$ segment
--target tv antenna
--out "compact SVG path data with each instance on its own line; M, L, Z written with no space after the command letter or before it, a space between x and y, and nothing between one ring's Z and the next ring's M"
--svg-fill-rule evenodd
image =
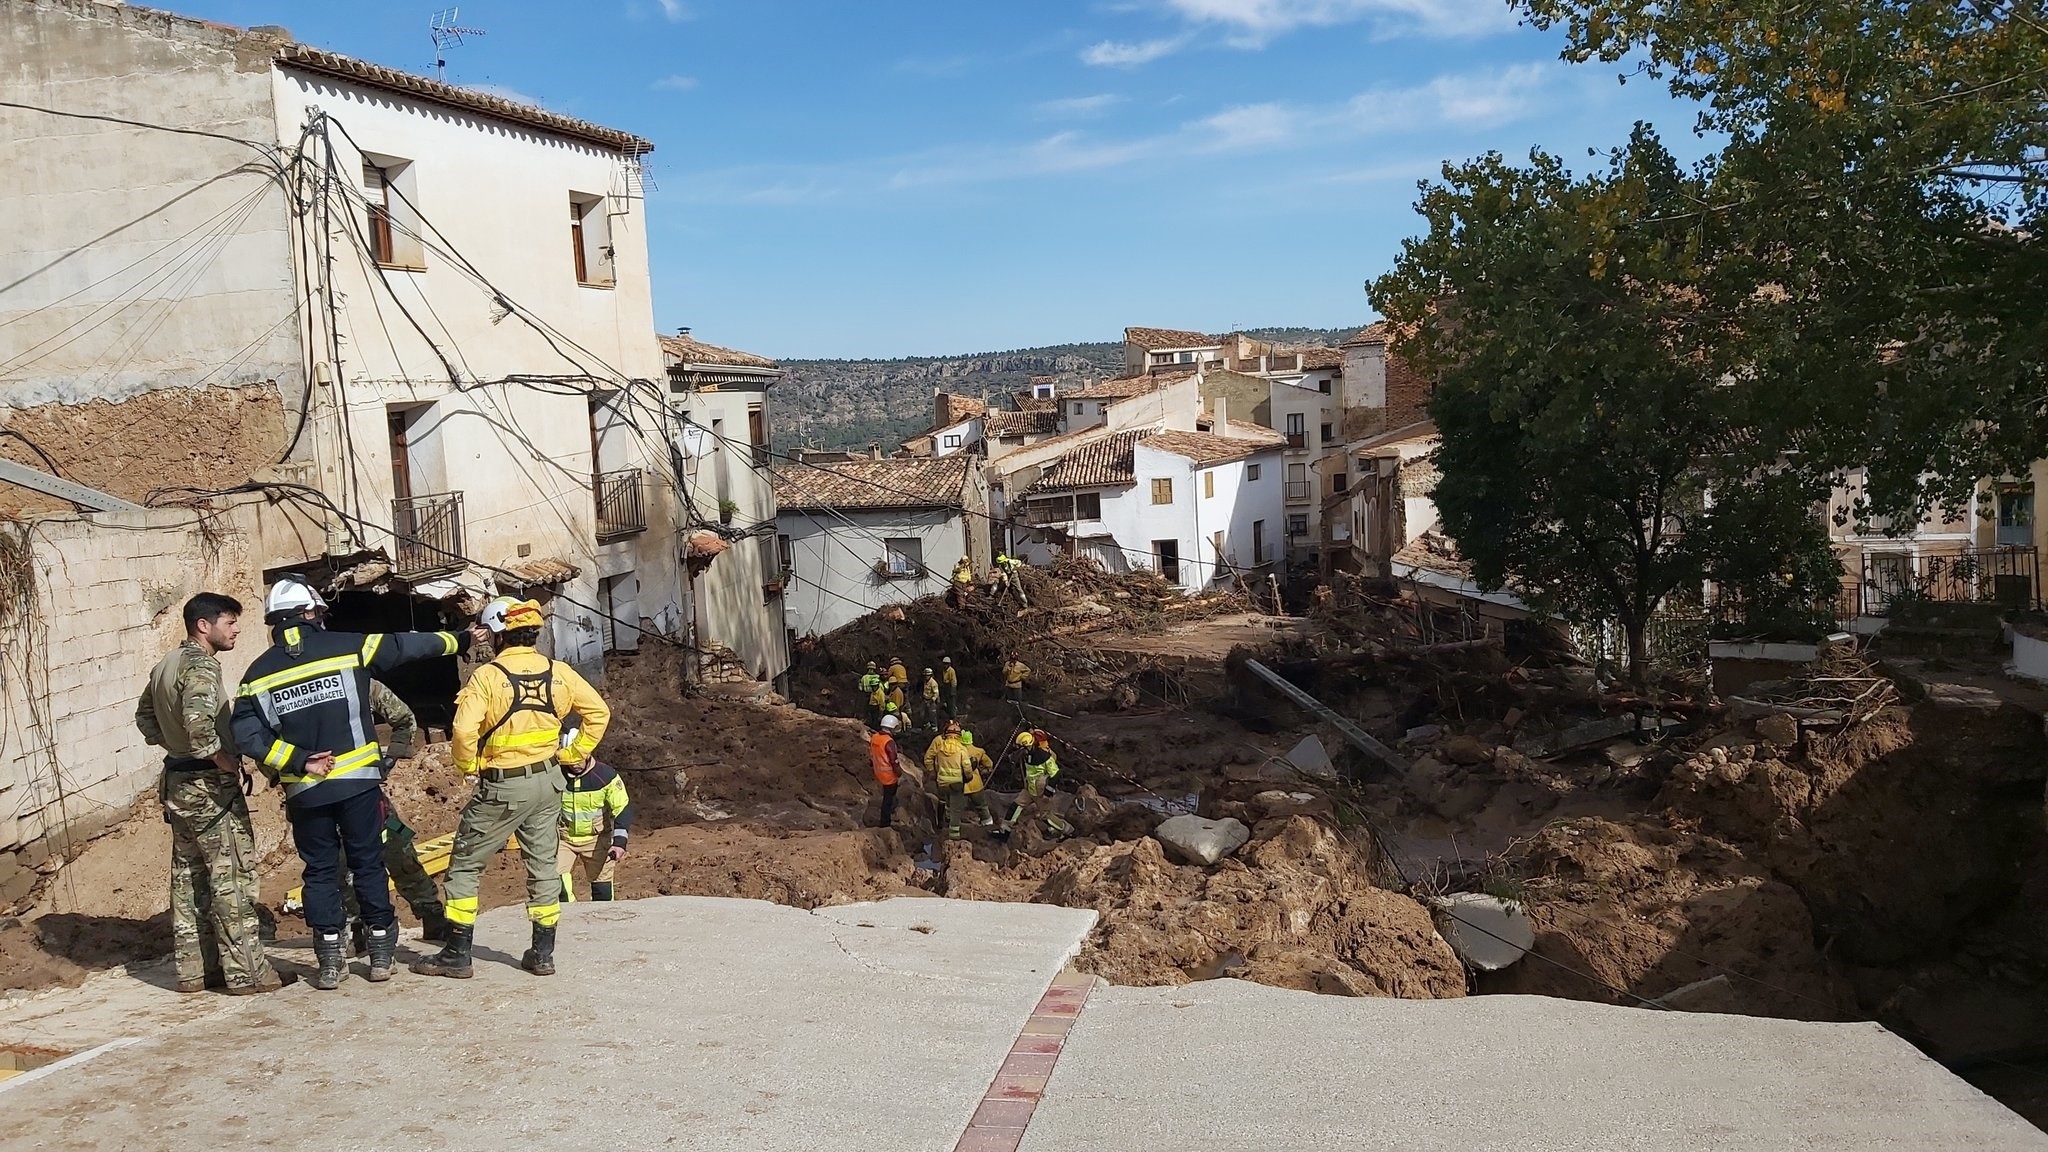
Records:
M448 49L462 46L465 36L482 36L486 34L482 29L461 27L458 23L459 11L455 6L435 12L430 21L430 34L436 49L435 65L438 79L445 83L445 55Z

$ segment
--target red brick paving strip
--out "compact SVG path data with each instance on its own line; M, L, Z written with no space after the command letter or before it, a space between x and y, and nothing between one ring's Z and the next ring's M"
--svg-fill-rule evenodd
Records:
M1086 1002L1096 978L1068 969L1056 976L1015 1041L956 1147L954 1152L1016 1152L1046 1086L1071 1025Z

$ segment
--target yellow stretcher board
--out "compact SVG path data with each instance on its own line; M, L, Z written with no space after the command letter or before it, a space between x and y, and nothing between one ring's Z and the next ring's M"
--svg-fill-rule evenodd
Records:
M455 834L449 833L431 839L415 841L415 851L425 872L430 876L439 876L447 870L452 856ZM303 886L294 886L287 894L283 906L284 912L296 912L303 909ZM504 850L515 852L518 848L518 842L515 836L508 839Z

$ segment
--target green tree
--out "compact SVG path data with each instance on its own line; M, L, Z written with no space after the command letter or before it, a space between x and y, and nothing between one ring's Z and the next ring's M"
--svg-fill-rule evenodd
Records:
M1701 175L1682 171L1649 128L1641 126L1603 174L1581 177L1540 151L1522 168L1493 155L1444 169L1442 183L1425 187L1419 206L1428 234L1408 241L1394 269L1371 286L1372 303L1405 333L1406 348L1437 381L1430 411L1441 433L1435 499L1446 526L1486 587L1511 585L1536 604L1574 622L1615 621L1627 636L1631 677L1647 673L1647 626L1660 603L1674 591L1700 588L1723 541L1714 524L1718 507L1751 508L1738 494L1779 474L1777 448L1752 430L1753 410L1769 389L1746 374L1726 320L1701 306L1724 255L1724 234L1689 211L1708 193ZM1760 571L1821 533L1810 514L1793 533L1738 541Z
M1883 514L1908 527L1938 501L1958 506L1983 476L2023 470L2048 450L2048 324L2038 303L2048 282L2039 240L2048 191L2048 29L2041 0L1828 0L1519 0L1537 26L1565 30L1567 60L1628 61L1701 105L1701 127L1722 137L1697 202L1670 210L1726 236L1724 252L1702 287L1702 307L1728 319L1746 348L1744 371L1776 383L1772 403L1752 413L1759 433L1797 449L1796 462L1816 479L1861 466L1869 472L1862 519Z

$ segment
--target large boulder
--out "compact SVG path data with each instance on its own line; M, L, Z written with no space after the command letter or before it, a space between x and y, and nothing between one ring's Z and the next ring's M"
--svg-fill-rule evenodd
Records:
M1187 862L1206 866L1215 864L1238 850L1250 840L1250 829L1242 822L1233 818L1210 820L1191 815L1181 815L1163 821L1152 834L1178 858Z

